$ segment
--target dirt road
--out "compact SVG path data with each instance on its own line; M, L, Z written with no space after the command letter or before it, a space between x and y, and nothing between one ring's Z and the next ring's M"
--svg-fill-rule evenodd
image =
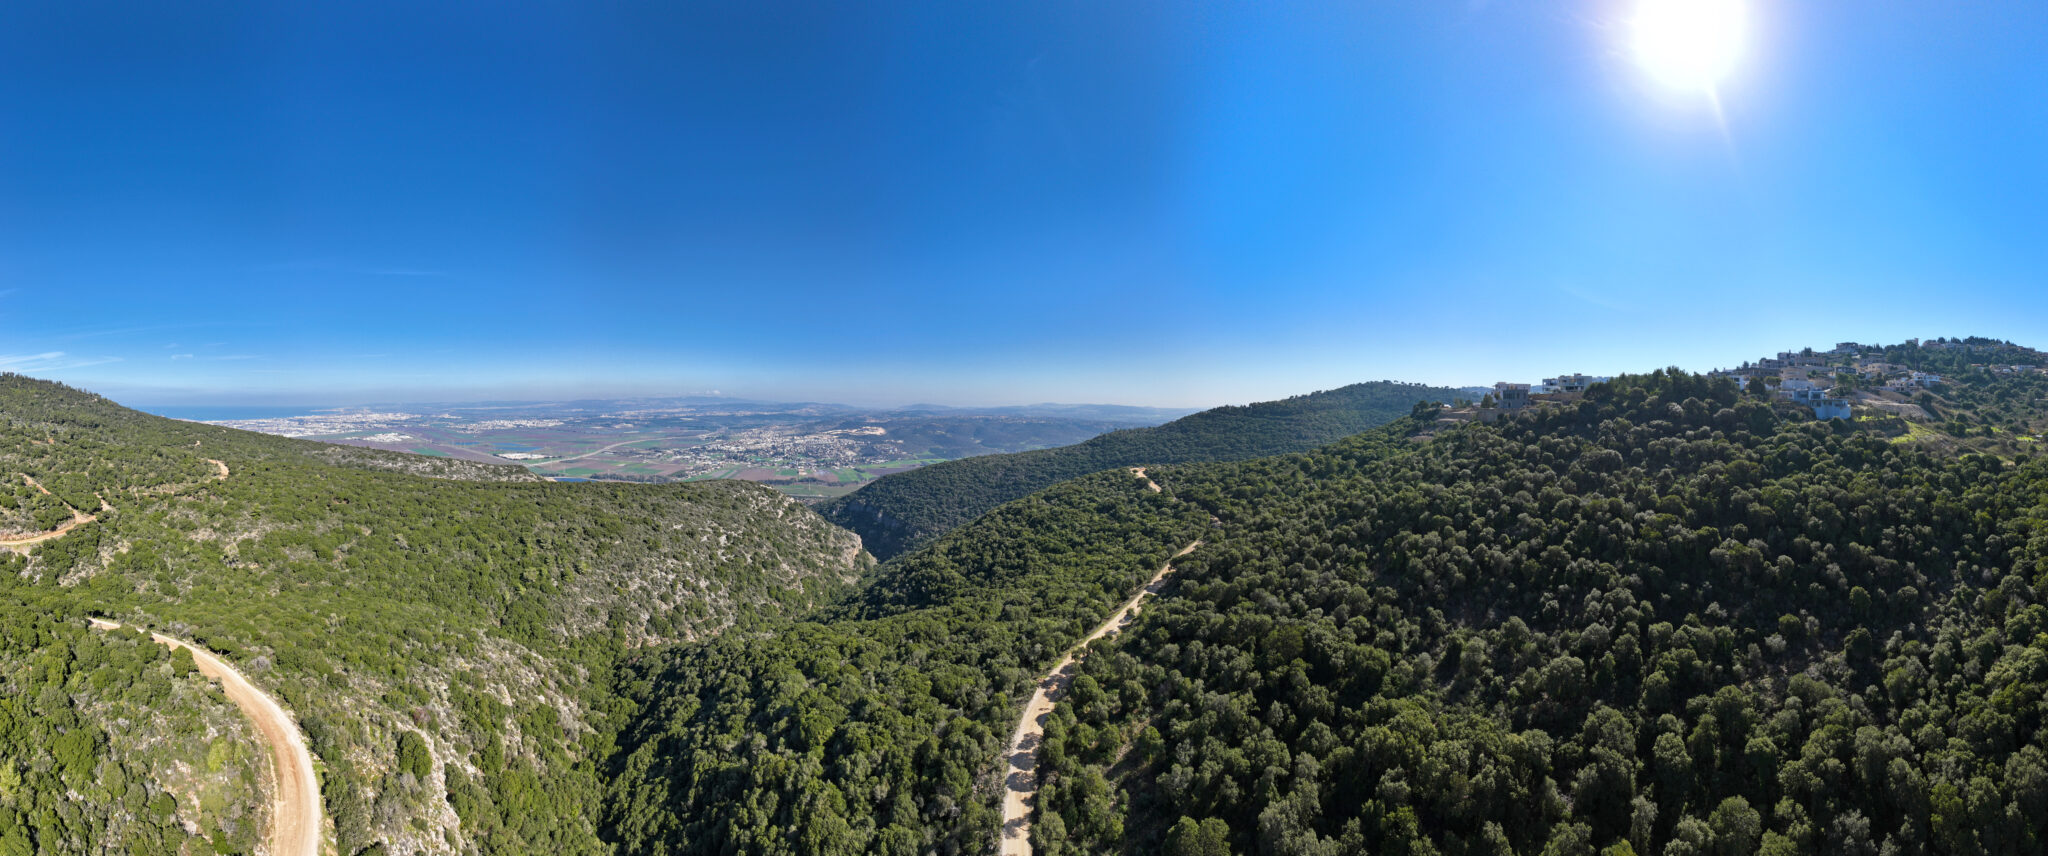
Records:
M1161 590L1174 569L1170 559L1143 588L1078 644L1067 651L1053 669L1042 678L1028 703L1003 755L1010 770L1006 777L999 856L1030 856L1033 852L1029 836L1031 810L1038 788L1038 778L1035 767L1037 751L1043 740L1044 724L1054 706L1066 693L1078 669L1084 650L1089 643L1119 631L1131 621L1143 601ZM1187 555L1202 544L1198 539L1173 555L1173 560ZM1137 476L1144 478L1143 469L1136 469Z
M73 518L50 531L28 535L9 537L0 537L0 547L24 547L59 538L81 525L98 521L97 515L85 515L73 509Z
M24 547L61 537L77 527L97 520L96 515L89 515L66 505L73 515L71 519L55 529L45 532L14 536L0 537L0 547ZM25 482L47 497L53 494L33 477L24 474Z
M311 757L298 726L277 702L252 684L235 669L210 652L163 634L151 633L153 640L170 648L190 650L201 674L219 681L227 696L257 727L270 751L274 776L269 852L275 856L320 856L323 823L321 799ZM119 623L96 618L90 620L95 629L112 629L120 627Z
M72 519L47 532L0 537L0 548L27 547L64 536L79 526L98 521L97 515L84 512L66 505L73 515ZM203 459L217 468L216 480L225 481L230 475L229 467L223 461L212 459ZM49 490L32 477L24 475L25 480L44 495L52 495ZM111 511L112 507L102 495L94 494L100 499L99 511Z

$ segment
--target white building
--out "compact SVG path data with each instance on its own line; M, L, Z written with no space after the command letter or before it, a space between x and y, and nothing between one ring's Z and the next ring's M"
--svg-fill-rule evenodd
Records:
M1852 413L1848 401L1840 398L1821 398L1815 400L1812 405L1816 418L1820 420L1829 420L1833 419L1846 420L1852 419Z
M1847 420L1853 418L1848 400L1841 398L1831 397L1827 391L1812 387L1809 383L1808 387L1792 390L1787 396L1792 402L1812 408L1817 419L1825 420L1832 419Z
M1598 377L1575 373L1568 375L1561 375L1557 377L1544 379L1543 384L1549 392L1583 392L1593 384L1610 381L1612 377Z

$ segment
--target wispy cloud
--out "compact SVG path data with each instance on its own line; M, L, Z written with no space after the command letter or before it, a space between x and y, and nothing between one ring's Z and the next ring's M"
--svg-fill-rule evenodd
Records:
M64 357L66 353L59 351L51 351L38 354L28 355L0 355L0 367L13 367L24 364L38 362L57 360Z
M105 356L97 357L76 357L61 351L49 351L35 354L0 354L0 369L28 373L46 372L86 367L121 361L118 357Z
M195 354L187 353L182 353L180 354L174 354L170 356L170 359L175 360L180 360L193 359Z
M240 354L230 355L210 356L203 358L208 361L234 361L263 359L262 355Z
M203 327L234 326L251 326L249 325L228 325L221 322L203 322L104 328L94 328L84 327L50 331L45 339L61 341L172 330L179 330ZM165 348L178 347L175 342Z

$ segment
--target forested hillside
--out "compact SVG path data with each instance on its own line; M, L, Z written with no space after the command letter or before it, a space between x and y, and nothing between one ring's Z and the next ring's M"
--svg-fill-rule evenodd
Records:
M977 853L995 839L993 760L1014 719L1016 702L1050 660L1069 647L1171 555L1209 527L1206 517L1184 503L1151 492L1126 470L1093 474L1000 509L895 564L859 595L811 620L761 633L732 632L705 644L682 646L631 665L621 683L641 710L622 735L606 828L623 853Z
M605 832L630 853L978 853L993 844L1000 741L1036 675L1176 543L1203 538L1169 589L1121 637L1098 643L1047 730L1034 839L1039 854L1649 853L2040 853L2048 817L2048 604L2048 463L2034 456L1957 455L1736 392L1732 384L1673 371L1602 384L1585 397L1488 424L1442 425L1410 419L1312 452L1237 463L1151 468L1164 493L1133 489L1112 471L1013 503L884 568L870 592L790 631L689 644L633 669L638 715L626 731ZM1058 638L1023 637L1044 602L1069 615ZM1999 385L2036 381L1982 377L1974 394L2011 402Z
M0 576L0 853L107 853L252 852L267 810L258 787L261 748L246 720L195 671L190 655L176 656L135 633L94 633L81 622L60 620L61 604L54 608L9 576Z
M1373 382L1244 406L1219 407L1155 427L1116 431L1073 446L951 461L885 477L847 496L815 506L820 515L861 535L868 550L884 559L905 553L997 506L1068 479L1116 467L1244 459L1306 450L1383 424L1407 413L1418 400L1451 402L1455 390L1389 382Z
M1277 852L1648 853L2037 852L2048 791L2039 702L2048 686L2048 607L2048 472L2039 461L1939 457L1835 424L1806 422L1688 375L1660 375L1611 383L1586 401L1499 424L1455 429L1405 455L1386 457L1358 444L1232 468L1161 473L1226 521L1226 535L1188 561L1177 597L1166 599L1116 653L1087 661L1094 687L1149 687L1137 698L1079 688L1045 747L1060 783L1041 803L1044 852Z
M710 854L985 853L997 839L1005 739L1039 676L1180 548L1202 541L1128 631L1095 644L1047 724L1032 837L1038 854L1348 854L2033 853L2048 834L2048 465L2019 434L2042 419L2042 378L1962 366L1930 399L1950 422L1998 430L1992 448L1933 441L1880 419L1815 423L1807 410L1675 370L1618 380L1487 424L1438 422L1435 407L1315 450L1242 461L1098 469L1001 506L872 572L856 541L799 506L747 484L577 485L434 479L332 463L324 446L145 417L75 391L12 377L0 382L12 541L72 529L1 556L0 847L52 852L247 852L258 838L248 730L183 661L129 634L85 631L80 616L97 613L191 637L235 660L297 713L325 767L323 785L341 852Z
M464 467L159 419L53 383L0 377L0 477L16 481L1 527L12 548L0 556L0 587L12 605L0 665L11 700L0 706L7 754L0 766L0 847L19 837L35 852L179 852L183 822L226 852L246 852L256 839L247 779L260 761L234 711L158 647L85 631L82 617L96 613L193 639L231 659L295 713L324 767L322 790L341 852L599 853L607 849L594 833L599 766L616 725L610 682L620 653L646 644L703 637L828 604L869 565L854 538L769 490L735 482L657 486L527 483L511 468ZM198 721L220 723L208 738L191 734Z

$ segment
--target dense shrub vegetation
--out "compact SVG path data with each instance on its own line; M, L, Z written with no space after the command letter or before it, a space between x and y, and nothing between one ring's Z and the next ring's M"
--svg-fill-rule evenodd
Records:
M0 477L46 486L62 520L83 509L99 518L10 561L3 578L47 625L83 628L83 615L102 614L195 639L234 661L296 713L325 769L322 788L341 851L531 853L603 852L593 821L601 788L596 770L616 726L611 680L619 653L646 644L701 637L829 603L867 567L855 539L765 488L732 482L658 486L522 483L518 470L486 467L442 468L430 459L333 447L150 417L59 385L0 377ZM0 788L0 808L24 813L44 852L100 847L81 824L49 826L30 810L63 801L63 778L43 777L11 796ZM139 777L189 748L167 740L127 762ZM78 727L118 733L112 707L81 711ZM24 668L44 645L0 651L0 672ZM7 527L20 534L50 528L20 514ZM176 851L166 839L134 845L137 853ZM234 826L232 846L255 840Z
M1160 464L1237 460L1305 450L1378 426L1408 413L1417 400L1451 401L1454 390L1390 382L1374 382L1245 406L1228 406L1197 413L1161 426L1115 431L1072 446L951 461L885 477L849 495L817 506L818 513L861 536L870 552L885 559L905 553L1000 505L1071 478L1112 468Z
M15 583L19 560L0 562L0 854L252 852L264 813L254 761L263 750L242 716L195 671L189 652L175 655L134 632L93 632L79 622L59 622Z
M1407 455L1384 456L1370 440L1242 466L1162 472L1224 521L1226 534L1185 562L1178 593L1150 612L1114 654L1090 659L1046 741L1054 782L1041 797L1041 852L1238 852L1283 853L1416 852L1468 853L2039 852L2048 803L2048 763L2040 720L2048 670L2048 467L1981 456L1939 457L1835 424L1804 423L1690 375L1661 373L1599 387L1586 401L1503 423L1452 430Z
M518 484L399 475L384 458L338 465L321 446L142 417L72 391L11 378L0 385L5 471L23 477L7 525L22 533L92 510L99 520L0 564L0 852L237 852L254 842L247 728L179 660L132 635L90 633L77 618L95 611L194 637L233 659L297 711L326 767L326 793L342 852L720 854L982 854L996 841L1001 747L1037 677L1181 547L1203 541L1124 634L1098 643L1047 725L1033 838L1040 854L1457 854L2042 853L2048 827L2048 460L2034 453L2048 379L1972 367L2019 350L1975 339L1965 347L1890 349L1888 360L1946 376L1921 402L1941 428L1811 420L1808 411L1675 370L1628 378L1488 424L1439 422L1434 408L1314 450L1232 462L1145 464L1160 493L1112 462L1004 504L873 570L848 535L762 488L730 483L661 486Z
M1047 729L1034 840L1041 853L2038 853L2048 814L2048 753L2041 730L2048 652L2048 466L2030 456L1955 455L1848 423L1814 423L1801 409L1738 393L1732 385L1674 371L1621 379L1570 402L1487 425L1435 425L1431 413L1312 452L1243 462L1152 468L1167 492L1116 491L1109 472L1016 502L886 567L859 598L791 631L680 647L635 676L642 711L628 731L606 832L632 853L980 852L994 842L997 752L1035 675L1138 579L1140 562L1099 595L1074 573L1134 540L1167 551L1195 520L1217 519L1170 589L1121 638L1099 644ZM1059 640L1015 643L1037 594L1077 589L1094 599ZM2023 402L2038 379L1967 375L1941 401ZM944 622L918 636L890 630L904 620ZM1074 549L1029 550L1040 539Z
M995 836L991 762L1014 723L1016 701L1058 653L1073 645L1178 549L1201 535L1209 521L1189 506L1151 492L1128 471L1091 475L1010 504L887 568L861 595L811 620L767 634L735 632L634 664L624 682L643 710L622 736L607 830L625 853L979 853Z

